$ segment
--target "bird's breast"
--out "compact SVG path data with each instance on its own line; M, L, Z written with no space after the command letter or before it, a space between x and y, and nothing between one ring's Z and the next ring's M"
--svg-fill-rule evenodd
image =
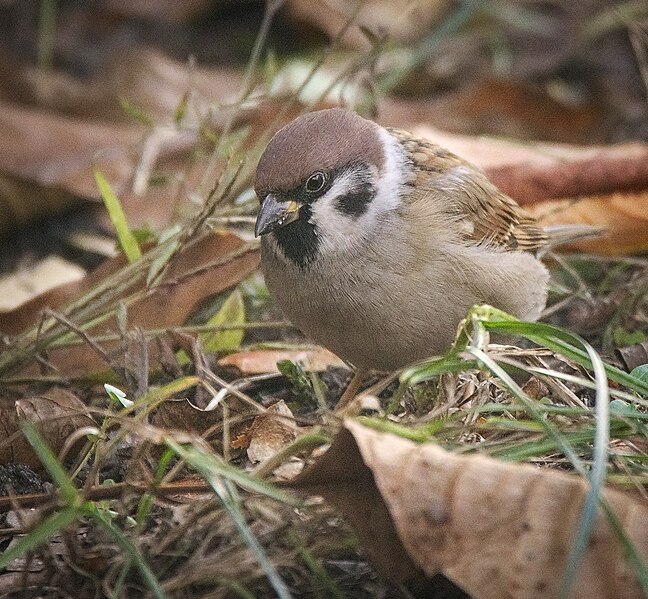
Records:
M388 370L404 365L449 344L454 334L455 327L442 327L439 331L437 312L440 306L435 300L434 285L430 285L425 273L418 273L418 279L402 269L404 257L392 256L393 260L379 261L360 255L332 263L320 261L303 270L282 258L270 244L264 242L262 252L263 270L269 291L286 316L309 337L356 366ZM437 335L430 337L431 327L437 327Z

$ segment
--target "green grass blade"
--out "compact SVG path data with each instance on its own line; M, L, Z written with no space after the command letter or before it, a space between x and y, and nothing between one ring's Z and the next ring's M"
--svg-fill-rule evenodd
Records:
M44 71L48 71L52 70L54 63L57 28L57 0L40 0L40 5L38 29L37 52L37 62L38 68Z
M458 31L465 25L487 4L485 0L464 0L449 17L433 30L431 34L421 41L406 61L396 69L391 70L381 77L377 83L378 89L383 93L389 92L400 83L431 55L440 43Z
M578 339L585 349L592 364L596 385L595 408L596 418L592 468L589 476L590 484L584 507L581 513L577 533L569 554L563 580L561 586L561 597L568 597L574 582L591 536L595 523L599 503L602 498L602 493L607 473L608 463L609 427L610 423L609 406L610 398L605 367L599 355L588 342Z
M484 326L490 331L520 335L539 345L546 347L561 354L586 368L593 368L591 357L588 352L577 347L586 343L583 339L574 334L555 326L542 323L528 323L512 319L508 321L483 321ZM621 370L609 364L604 364L605 372L609 378L635 391L640 394L648 397L648 383Z
M132 562L138 569L145 583L152 595L158 599L165 599L166 596L157 579L144 558L129 538L113 525L113 524L93 503L89 502L84 505L84 510L87 516L93 519L111 536Z
M471 354L498 378L515 398L519 400L533 418L542 423L545 430L578 472L583 476L587 476L587 471L582 461L573 448L567 441L565 437L550 421L543 417L542 413L537 407L534 401L525 393L506 371L487 354L479 348L469 347L466 351Z
M414 366L405 370L400 377L401 384L405 386L414 385L444 373L459 373L478 368L477 362L464 359L455 355L452 353L438 359L434 359L428 362Z
M228 512L246 545L251 549L279 599L292 599L292 596L286 584L268 557L265 551L248 526L241 508L241 500L235 486L228 480L221 481L212 477L209 482Z
M242 584L235 580L220 577L216 579L217 584L228 589L235 595L243 599L257 599L257 595L256 595L243 586Z
M320 587L324 590L325 594L319 593L315 596L337 599L345 599L346 596L330 577L322 565L311 552L305 542L293 531L289 536L290 540L298 554L306 566L315 578Z
M141 257L141 251L135 237L129 227L120 202L107 180L99 170L95 167L93 170L97 186L100 192L112 223L115 228L118 240L121 247L129 262L133 262Z
M203 476L208 481L215 476L232 481L246 490L264 495L268 497L289 505L300 506L302 502L281 491L272 485L257 478L227 463L204 450L201 450L189 445L181 445L172 439L166 438L166 443L175 453Z
M151 492L145 492L139 501L135 519L139 526L143 526L154 505L155 494ZM166 447L159 461L153 479L153 486L156 488L162 481L170 463L175 455L172 449Z
M231 517L243 540L254 553L259 564L280 599L290 599L291 595L285 583L268 558L263 548L248 527L240 507L240 498L233 483L252 491L261 493L272 498L295 505L299 503L267 483L256 479L210 454L190 446L183 446L168 438L167 443L179 456L200 473L203 477L212 487Z
M73 522L83 514L81 506L72 506L64 509L51 515L31 529L28 534L17 542L6 551L0 555L0 571L15 559L19 558L26 553L34 550L47 541L47 539L58 533L64 528Z
M226 324L241 324L245 323L246 316L244 300L240 289L235 289L225 300L219 310L210 318L206 324L210 326L217 327ZM245 331L242 329L232 329L228 330L201 333L199 337L204 351L210 353L216 353L224 351L232 351L239 348L243 340Z
M35 426L31 423L24 423L22 426L22 431L60 492L62 498L68 506L77 506L81 504L82 500L79 492L74 485L72 481Z

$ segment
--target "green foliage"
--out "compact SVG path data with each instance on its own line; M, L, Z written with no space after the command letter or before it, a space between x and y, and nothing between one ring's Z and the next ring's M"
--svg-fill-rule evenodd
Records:
M120 106L124 112L136 122L145 126L151 128L155 125L154 119L142 109L126 98L120 98L119 101Z
M290 360L282 360L277 362L277 367L282 375L287 378L292 387L293 394L300 399L300 405L306 404L311 405L320 405L320 407L325 407L325 396L326 390L324 384L318 376L314 373L308 373L304 370L303 366Z
M638 396L648 396L648 382L632 374L628 374L602 361L597 352L585 341L573 333L548 324L522 322L503 312L489 306L475 306L470 311L455 343L446 356L406 370L401 377L401 387L427 380L443 372L458 371L461 361L465 361L465 366L490 372L503 387L519 402L520 406L533 420L524 425L527 429L545 433L543 440L518 443L510 447L508 458L525 459L537 452L558 451L565 455L577 472L588 479L590 485L576 536L569 554L560 596L568 596L591 535L599 505L606 511L610 511L601 493L607 473L610 426L610 392L608 386L608 378L626 387L637 395L628 395L635 405L647 406L648 402ZM545 417L543 404L532 399L515 381L497 359L485 350L487 332L515 334L556 352L592 371L596 393L594 427L590 430L586 427L574 433L565 433L551 420ZM584 463L577 448L581 444L593 444L593 458L591 468ZM648 571L633 549L638 576L648 590ZM625 410L624 415L630 417L632 412Z
M312 393L312 386L307 374L302 366L290 360L282 360L277 362L277 367L283 376L285 376L294 388L295 392L299 394L304 393Z
M127 258L129 262L133 262L141 257L141 252L136 238L131 231L129 227L119 199L102 173L95 167L93 170L96 182L111 220L116 231L119 244Z
M151 594L158 599L163 599L165 595L155 576L146 562L144 557L129 538L111 522L113 517L101 502L97 504L85 500L34 425L28 423L23 426L24 435L30 443L58 489L64 507L50 515L38 524L25 536L18 541L11 549L0 556L0 569L5 568L11 561L35 549L73 523L83 518L90 518L109 534L138 569Z
M245 306L242 293L239 289L235 289L225 300L219 310L208 320L206 324L215 328L224 325L231 325L244 324L246 320ZM215 353L235 350L239 348L244 338L244 329L232 329L201 333L199 337L204 350L208 352Z
M229 514L244 542L252 551L270 583L280 599L289 599L291 595L286 584L268 557L264 549L252 532L247 524L243 509L242 500L234 482L244 487L264 494L270 497L294 504L293 500L270 485L258 480L221 460L209 452L193 446L183 446L170 439L167 442L170 448L189 465L199 472L212 488L225 509Z
M639 366L638 366L631 371L630 375L638 380L648 384L648 364L644 364Z
M613 329L612 334L614 343L618 347L623 347L642 343L646 340L646 336L643 332L638 330L634 331L627 331L623 326L618 326Z

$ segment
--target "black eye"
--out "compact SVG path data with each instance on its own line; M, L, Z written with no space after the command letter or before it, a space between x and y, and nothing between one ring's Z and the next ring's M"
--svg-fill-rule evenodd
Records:
M324 173L320 172L316 172L307 179L306 185L306 190L311 193L315 193L320 191L324 188L326 181L326 177Z

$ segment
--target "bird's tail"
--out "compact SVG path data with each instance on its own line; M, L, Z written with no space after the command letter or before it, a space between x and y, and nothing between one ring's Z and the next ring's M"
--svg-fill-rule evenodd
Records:
M544 231L547 236L548 242L547 249L552 249L557 246L569 243L578 240L603 236L607 230L605 227L593 225L579 224L567 224L563 225L553 225L545 227Z

